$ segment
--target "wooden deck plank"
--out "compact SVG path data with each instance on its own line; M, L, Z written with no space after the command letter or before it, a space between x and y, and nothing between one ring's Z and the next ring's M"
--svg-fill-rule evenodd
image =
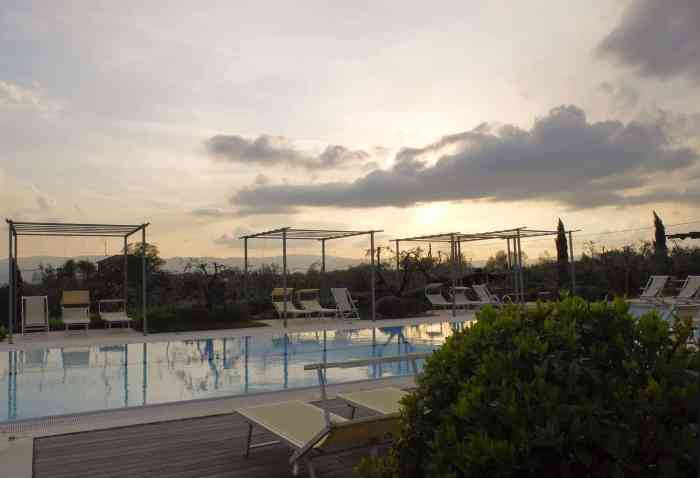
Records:
M40 438L35 441L34 478L74 478L85 477L108 478L116 477L221 478L285 478L291 476L288 460L292 453L286 445L280 445L251 451L249 459L244 457L247 424L241 415L230 414L116 428ZM354 453L345 455L318 458L315 462L320 476L339 478L356 477L353 469L363 454ZM326 405L333 412L348 417L348 408L339 400L329 400ZM266 431L255 428L253 442L274 440L273 436ZM359 416L372 414L367 411L360 411Z

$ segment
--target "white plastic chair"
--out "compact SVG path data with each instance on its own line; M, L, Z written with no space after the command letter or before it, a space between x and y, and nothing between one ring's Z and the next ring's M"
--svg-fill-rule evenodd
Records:
M49 321L48 300L48 296L22 296L21 301L22 335L26 332L35 331L42 331L49 332Z

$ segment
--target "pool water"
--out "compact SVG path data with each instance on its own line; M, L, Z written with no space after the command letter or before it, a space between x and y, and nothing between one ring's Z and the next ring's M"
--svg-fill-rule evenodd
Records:
M295 388L319 384L315 373L303 370L304 365L325 361L338 361L432 351L454 332L466 326L462 321L404 326L292 333L266 336L224 338L138 344L42 349L8 352L0 354L0 404L7 404L0 412L0 422L56 415L127 407ZM335 383L412 374L411 364L407 362L394 363L328 371L328 383Z

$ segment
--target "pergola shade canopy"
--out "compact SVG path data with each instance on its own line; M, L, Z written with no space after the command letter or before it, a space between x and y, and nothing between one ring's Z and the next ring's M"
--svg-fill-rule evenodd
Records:
M273 230L252 234L241 236L240 239L274 239L281 240L285 238L288 240L314 240L321 241L346 238L374 233L384 232L380 230L369 230L365 231L349 230L323 230L301 229L286 227Z
M9 231L9 253L8 257L9 277L9 285L8 289L9 297L9 342L12 343L13 331L17 316L17 310L16 305L18 289L18 268L17 264L18 252L18 237L23 236L66 237L114 237L123 239L124 271L124 277L123 300L126 308L128 298L127 253L128 238L132 235L141 232L142 289L141 308L144 335L147 335L146 272L146 230L150 223L126 225L122 224L100 224L14 221L10 219L6 219Z
M15 222L7 219L10 228L15 236L75 236L84 237L88 236L103 237L128 237L147 227L149 224L131 225L97 224L89 224L34 222Z
M525 288L523 272L523 262L521 240L531 238L550 236L556 236L560 231L554 230L530 229L524 226L515 228L475 233L452 232L395 239L391 240L396 244L396 269L398 274L399 268L400 242L438 243L451 244L450 260L451 264L452 286L453 290L457 289L458 285L457 274L462 274L462 267L461 244L470 242L494 240L506 240L507 246L508 268L514 272L514 292L517 301L522 303L525 299ZM572 234L580 230L569 230L563 232L569 237L569 255L572 278L572 289L575 290L575 268ZM452 314L456 316L456 303L455 294L453 294L452 307Z
M248 283L248 240L253 239L270 239L282 241L282 255L283 259L282 276L282 288L287 291L287 240L306 240L317 241L321 243L321 273L325 274L326 241L365 235L370 236L370 250L374 251L374 233L384 232L380 230L347 230L325 229L308 229L284 227L257 233L244 235L239 238L244 241L244 296L247 297ZM371 317L374 321L376 314L375 281L375 257L372 251L371 258L371 264L372 268L371 279ZM282 315L284 327L287 328L287 313L288 295L284 294Z

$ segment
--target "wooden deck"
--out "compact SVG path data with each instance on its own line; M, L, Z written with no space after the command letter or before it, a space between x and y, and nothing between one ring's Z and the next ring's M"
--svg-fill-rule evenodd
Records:
M235 477L248 478L279 478L291 476L291 469L287 462L292 452L284 445L268 447L252 451L249 458L244 457L247 424L240 415L233 413L213 416L39 438L35 439L33 477L38 478L120 477L223 478ZM316 459L318 474L322 477L345 478L357 476L353 469L365 452L347 454ZM337 399L326 402L328 408L335 413L348 417L348 407ZM270 434L255 428L253 442L275 440ZM358 416L369 415L370 412L358 410ZM302 467L302 476L308 476Z

